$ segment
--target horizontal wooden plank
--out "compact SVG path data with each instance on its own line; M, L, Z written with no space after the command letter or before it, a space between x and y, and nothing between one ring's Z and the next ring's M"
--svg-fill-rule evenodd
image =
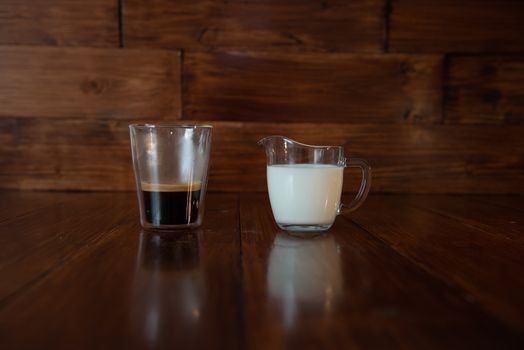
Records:
M24 145L12 147L5 147L0 150L0 183L3 188L30 189L45 190L49 189L64 190L126 190L134 188L132 173L130 151L129 147L119 146L67 145Z
M366 210L358 210L346 216L352 220L433 275L450 284L460 286L472 303L483 305L485 309L520 332L524 331L524 296L521 292L524 288L524 279L521 272L524 267L524 246L521 242L505 239L504 229L493 225L488 232L466 224L470 220L450 220L449 217L415 207L417 199L408 200L394 196L377 196L369 198L365 204ZM500 288L510 281L511 288Z
M311 144L345 144L347 156L368 159L373 169L373 179L372 190L376 192L455 193L522 193L524 189L524 162L523 127L498 127L466 126L462 127L441 125L435 126L391 125L294 124L253 123L237 124L216 124L210 188L218 188L236 191L258 190L265 191L265 156L255 142L264 136L280 134ZM353 175L345 183L344 191L353 191L356 187L357 177Z
M13 146L18 146L35 144L44 145L82 145L115 146L128 144L129 138L128 125L133 122L139 123L145 120L140 119L121 119L79 118L75 119L65 118L37 118L15 117L0 117L0 143Z
M325 123L265 123L213 122L214 127L210 170L209 189L213 191L265 191L265 151L255 142L268 135L281 134L306 143L345 145L347 156L367 158L373 168L372 190L376 192L425 193L524 193L524 125L495 125L487 127L482 125L403 125L399 124L369 125ZM0 127L0 139L4 143L0 150L0 188L74 189L121 190L134 188L126 123L107 122L100 120L94 124L89 120L36 119L20 118L11 119L3 118L0 123L10 123L11 127ZM345 191L355 190L357 184L357 175L348 177L345 183ZM92 137L94 128L96 135L107 135L104 137Z
M165 51L79 48L4 47L0 47L0 116L43 117L77 117L128 118L132 117L151 118L165 117L173 119L180 116L180 58L178 53Z
M64 46L78 46L117 47L119 43L118 22L118 0L92 0L87 3L81 0L48 0L44 2L32 0L1 0L0 8L0 44Z
M310 50L379 52L383 46L384 17L383 12L384 0L328 1L303 1L289 0L277 1L265 0L253 1L171 0L126 0L123 7L124 19L124 41L126 46L136 46L214 50L220 49Z
M433 277L411 261L400 255L390 246L351 222L339 216L328 234L297 237L280 230L276 225L266 196L247 194L241 197L240 210L242 241L242 265L244 270L245 316L248 349L267 349L309 348L309 344L315 344L314 348L331 349L387 349L391 348L408 349L517 348L522 345L522 337L506 328L504 324L487 313L476 303L471 303L461 289ZM387 220L376 228L388 231L395 223L395 215L387 215ZM365 205L356 212L371 217L378 216L373 207ZM410 231L406 225L406 241L420 233ZM513 299L508 299L508 304L522 299L514 292ZM436 225L429 228L436 235L441 228ZM420 245L436 245L433 241L425 240Z
M524 92L522 88L524 84L524 56L466 56L450 57L446 85L447 85L445 115L446 122L459 123L524 123Z
M389 43L389 50L399 52L524 52L524 2L517 0L467 0L463 1L447 0L393 0L392 5L392 10L390 18Z
M441 120L442 61L440 56L380 55L367 54L313 53L294 54L246 52L216 53L198 53L190 52L185 55L184 68L185 79L184 98L184 115L189 118L206 120L311 121L376 122L437 122Z

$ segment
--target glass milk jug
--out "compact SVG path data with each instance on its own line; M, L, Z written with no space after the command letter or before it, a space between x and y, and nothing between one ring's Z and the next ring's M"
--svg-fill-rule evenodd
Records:
M269 136L260 140L258 144L265 147L267 158L267 184L272 211L276 222L281 229L292 231L322 231L327 230L332 226L337 215L356 210L366 198L370 188L371 180L371 168L364 160L355 158L345 158L343 146L325 146L309 145L298 142L283 136ZM343 185L344 169L348 167L356 167L361 169L362 178L359 190L354 200L348 206L340 202Z

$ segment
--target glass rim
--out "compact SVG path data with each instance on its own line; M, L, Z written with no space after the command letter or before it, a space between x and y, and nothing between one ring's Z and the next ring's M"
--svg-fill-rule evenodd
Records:
M281 138L287 142L294 144L298 144L298 145L307 147L313 149L339 149L340 151L344 151L345 147L344 145L317 145L309 144L297 141L285 136L279 135L271 135L258 140L257 143L259 145L264 145L263 141L266 139L275 138Z
M150 129L171 128L197 129L211 129L214 127L209 124L202 124L182 122L162 122L160 123L135 123L129 124L129 128L138 129Z

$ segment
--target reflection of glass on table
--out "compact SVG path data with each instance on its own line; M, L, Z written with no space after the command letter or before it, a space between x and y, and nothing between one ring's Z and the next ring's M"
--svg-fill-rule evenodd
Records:
M137 256L137 262L130 305L130 325L141 346L148 347L184 345L181 340L189 344L197 339L199 331L199 322L205 295L204 277L200 267L200 246L199 239L200 231L160 232L151 232L143 231L140 235L140 244Z

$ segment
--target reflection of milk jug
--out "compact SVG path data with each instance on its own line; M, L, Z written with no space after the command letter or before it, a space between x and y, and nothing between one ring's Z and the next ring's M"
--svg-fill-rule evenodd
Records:
M277 234L269 258L269 265L267 274L269 293L271 297L280 303L284 312L284 323L292 322L298 306L305 309L323 310L330 313L332 305L341 294L343 287L343 278L340 257L337 244L332 236L321 236L309 238L299 238L283 234Z

